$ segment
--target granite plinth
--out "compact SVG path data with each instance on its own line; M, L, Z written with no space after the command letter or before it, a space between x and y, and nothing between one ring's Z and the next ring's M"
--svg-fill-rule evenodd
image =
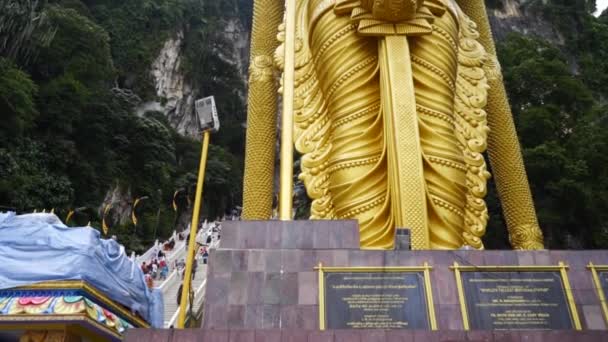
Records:
M222 223L222 230L221 249L359 249L359 233L357 220L314 220L312 221L227 221Z
M380 267L385 266L421 266L427 261L432 268L430 276L438 329L444 331L464 331L454 272L449 268L456 262L462 265L513 265L517 266L544 265L556 266L561 261L569 266L567 273L583 330L606 330L607 326L601 310L601 305L594 287L591 273L586 267L589 262L599 265L608 265L608 251L460 251L360 250L358 224L354 221L320 221L233 221L224 223L220 248L211 251L202 328L219 330L266 329L298 329L319 330L318 279L314 267L321 263L325 266L345 267L360 266Z
M306 342L374 341L383 342L408 341L486 341L490 342L551 341L569 342L608 341L607 326L590 271L585 267L591 262L596 265L608 265L608 251L418 251L400 250L386 251L360 250L358 225L353 221L247 221L225 223L220 247L210 252L202 329L171 330L137 329L129 330L124 340L128 342L233 342L283 341ZM454 262L464 266L501 265L524 266L539 265L556 266L560 261L568 265L567 273L583 330L503 331L482 330L464 331L454 271L450 269ZM408 330L319 330L318 276L314 269L320 262L325 266L347 267L360 266L420 266L426 262L431 266L430 277L438 331Z
M189 329L176 330L172 329L161 330L145 329L132 329L126 332L125 342L277 342L281 341L302 342L457 342L461 341L478 342L540 342L545 341L558 342L597 342L608 341L608 334L603 331L529 331L517 332L495 331L440 331L432 332L428 331L396 330L337 330L323 331L300 329L245 329L211 330Z

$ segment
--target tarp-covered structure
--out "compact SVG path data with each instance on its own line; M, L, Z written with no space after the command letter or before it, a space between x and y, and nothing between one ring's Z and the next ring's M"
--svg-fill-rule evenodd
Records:
M124 247L111 239L102 239L98 231L90 227L69 227L63 224L56 215L43 213L18 215L12 212L0 213L0 289L4 289L29 285L41 282L67 280L82 280L97 288L109 298L129 308L140 315L154 327L163 327L163 300L160 290L148 290L141 269L127 257Z

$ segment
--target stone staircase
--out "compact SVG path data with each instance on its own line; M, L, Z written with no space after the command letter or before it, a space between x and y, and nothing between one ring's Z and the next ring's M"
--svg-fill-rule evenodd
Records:
M181 283L181 277L176 270L173 270L168 278L163 283L159 285L163 293L164 303L164 322L165 329L176 324L178 313L177 296L177 292ZM207 266L201 258L198 262L198 266L195 278L192 283L192 290L194 293L194 312L198 311L201 305L205 290L207 271ZM216 248L219 244L220 240L214 239L208 248ZM186 253L184 248L183 255L178 257L185 258Z
M176 324L178 312L177 296L177 292L181 283L181 278L179 281L177 276L170 280L172 282L163 288L163 294L165 310L164 315L164 324L166 328ZM192 282L192 288L195 293L195 299L197 299L197 293L202 296L202 291L199 291L201 286L206 278L207 265L203 265L202 260L199 263L195 277Z
M162 248L163 243L162 245L157 239L153 245L145 252L141 255L135 258L137 265L141 265L143 261L144 262L148 262L153 259L158 250ZM177 233L174 231L172 238L175 240L175 245L172 251L165 252L165 255L168 260L176 260L176 255L184 250L187 243L185 239L180 241L177 237ZM184 236L187 236L189 232L189 229L183 232Z
M166 261L169 266L169 274L166 279L162 280L158 279L154 280L154 287L158 288L162 291L164 300L164 327L167 328L176 324L178 314L177 293L181 282L181 276L178 271L174 268L175 261L186 258L187 244L188 240L177 240L177 236L174 232L175 245L172 251L165 252ZM207 265L203 264L203 260L200 258L195 278L192 283L192 289L195 294L194 298L195 312L200 308L204 294L206 280ZM158 248L162 248L162 244L159 244L157 240L154 245L147 251L143 254L135 259L140 266L143 261L149 262L154 256ZM216 248L219 244L219 240L214 236L209 248ZM197 236L197 242L204 243L207 236L207 233ZM189 230L183 232L184 236L188 235Z

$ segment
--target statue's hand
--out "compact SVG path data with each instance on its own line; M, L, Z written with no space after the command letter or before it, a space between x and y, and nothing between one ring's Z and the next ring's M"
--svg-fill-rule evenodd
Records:
M424 0L369 0L365 1L362 1L362 7L372 13L373 17L379 20L394 22L406 21L414 18L418 10L422 4Z

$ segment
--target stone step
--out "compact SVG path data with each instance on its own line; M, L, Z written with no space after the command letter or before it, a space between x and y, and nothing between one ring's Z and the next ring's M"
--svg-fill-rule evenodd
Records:
M168 283L168 287L163 290L163 294L165 307L164 314L164 320L167 328L169 322L177 310L178 306L176 301L177 299L177 292L182 281L176 281L173 279L170 285ZM201 262L199 264L196 275L192 282L192 286L194 293L196 291L206 277L207 266Z

